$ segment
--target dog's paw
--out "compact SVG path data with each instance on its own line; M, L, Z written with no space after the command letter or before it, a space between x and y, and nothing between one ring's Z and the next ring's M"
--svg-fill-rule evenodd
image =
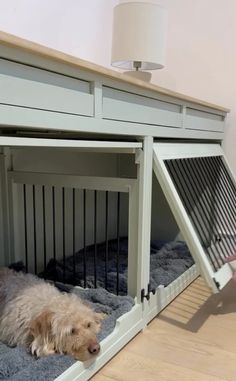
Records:
M38 358L51 355L56 353L54 347L49 344L40 345L36 342L38 341L33 341L31 345L31 353L32 355L37 357Z

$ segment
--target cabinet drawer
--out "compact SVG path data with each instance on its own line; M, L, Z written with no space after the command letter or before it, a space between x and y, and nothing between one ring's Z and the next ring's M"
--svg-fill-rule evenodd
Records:
M0 103L38 109L89 116L93 116L93 96L90 92L90 83L88 82L57 74L32 67L4 60L0 60Z
M152 98L146 97L123 91L103 86L103 118L117 120L133 122L154 125L161 125L175 127L182 127L182 119L181 106L176 104L157 100Z
M208 112L196 110L197 109L187 108L186 111L185 121L185 125L187 129L201 130L208 131L223 132L224 130L224 120L225 118L223 114L216 114Z

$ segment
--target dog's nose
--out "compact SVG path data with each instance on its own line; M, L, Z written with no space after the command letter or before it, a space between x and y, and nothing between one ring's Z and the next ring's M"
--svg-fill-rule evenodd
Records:
M91 354L95 355L99 353L100 349L100 345L97 343L93 344L90 344L88 348L88 350L90 353Z

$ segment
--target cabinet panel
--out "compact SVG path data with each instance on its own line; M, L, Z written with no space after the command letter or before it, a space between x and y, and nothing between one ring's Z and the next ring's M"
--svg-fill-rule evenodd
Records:
M186 108L185 125L188 130L189 129L201 130L210 131L223 132L224 130L224 115L211 113L210 112L202 111L190 108Z
M4 60L0 60L0 103L38 109L89 116L93 116L93 96L90 92L90 83L85 81L79 80L28 66L19 64Z
M103 87L103 118L109 119L125 121L155 125L159 125L175 127L182 127L182 108L180 105L159 100L139 95L106 87Z

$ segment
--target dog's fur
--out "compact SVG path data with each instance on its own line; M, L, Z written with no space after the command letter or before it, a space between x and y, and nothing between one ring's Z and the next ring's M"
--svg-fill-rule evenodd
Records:
M52 285L30 274L19 273L6 268L0 268L0 340L12 346L18 345L22 345L30 348L31 353L39 357L55 353L59 353L70 354L76 359L83 361L88 360L98 354L100 347L97 340L96 335L99 332L102 318L100 314L95 313L90 307L85 305L76 295L62 293Z

